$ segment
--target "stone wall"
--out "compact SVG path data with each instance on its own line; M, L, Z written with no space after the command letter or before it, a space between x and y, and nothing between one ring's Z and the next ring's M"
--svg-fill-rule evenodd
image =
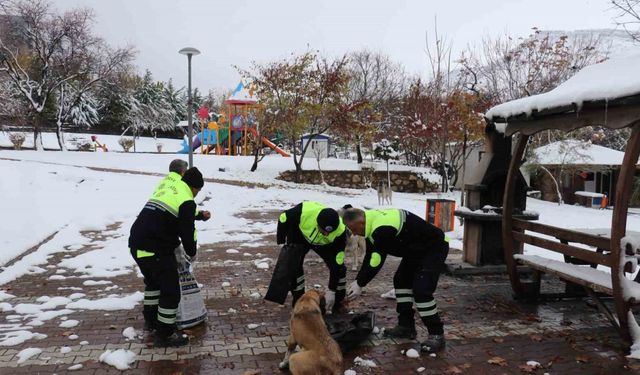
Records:
M358 189L365 189L371 187L376 188L380 182L386 183L387 179L387 175L386 171L375 171L363 169L365 170L343 171L339 171L331 170L323 171L325 181L328 185L338 187ZM390 173L391 183L391 187L394 192L398 192L421 193L438 191L438 185L424 179L419 173L408 171L393 171ZM301 183L314 184L321 184L321 179L319 171L302 171ZM295 171L285 171L280 174L279 179L284 181L295 182Z

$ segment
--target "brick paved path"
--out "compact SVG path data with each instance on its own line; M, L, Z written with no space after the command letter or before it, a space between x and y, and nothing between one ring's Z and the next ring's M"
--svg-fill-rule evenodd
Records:
M248 243L229 242L202 245L195 274L203 287L209 314L207 324L187 332L193 337L188 347L176 349L152 349L148 337L128 342L121 334L125 327L143 328L138 309L111 311L67 311L64 316L81 322L76 328L59 328L57 317L33 330L48 335L45 339L28 341L14 347L0 347L0 374L111 374L121 372L96 360L107 349L129 349L138 355L129 374L241 374L247 370L259 370L263 374L280 373L276 366L282 357L288 332L289 306L280 307L262 300L272 270L258 270L253 260L265 258L275 259L277 255L273 237L248 227L255 240ZM507 279L498 275L460 279L444 276L439 286L438 301L446 323L448 342L447 350L434 357L423 355L415 360L401 355L402 350L417 347L414 343L389 340L374 336L359 349L345 356L345 369L353 369L359 374L411 374L424 367L423 374L519 374L523 373L586 374L637 373L640 369L638 362L626 360L621 351L618 337L602 316L582 301L570 301L530 304L513 301ZM55 280L56 266L68 253L58 253L49 259L44 273L24 276L12 283L10 292L19 296L8 301L14 306L19 303L34 303L39 296L69 295L81 286L89 298L103 297L111 293L130 294L141 288L142 281L133 273L110 278L108 285L82 286L82 279ZM380 294L390 289L392 276L398 261L391 258L360 300L348 307L357 312L372 310L377 313L377 327L391 326L395 321L395 302L379 298ZM307 256L306 266L308 286L324 283L327 274L318 256ZM95 242L74 252L73 256L100 246L102 242L117 235L117 224L107 231L83 233ZM27 347L42 348L42 353L19 365L15 353ZM256 223L276 220L276 213L249 212L243 217ZM373 360L377 368L356 367L352 360L357 356ZM16 322L10 311L0 313L0 324ZM525 366L530 360L539 362L543 368L535 369ZM83 364L80 370L67 370L72 364ZM70 344L70 352L62 355L60 348ZM237 254L225 253L230 248L239 249ZM74 342L67 337L73 333L79 336ZM421 339L427 334L418 324ZM229 287L220 287L225 280L231 283ZM550 281L553 288L559 288L558 282ZM355 275L351 270L348 276L351 281ZM249 324L258 324L258 328L250 329ZM87 345L76 344L86 340Z

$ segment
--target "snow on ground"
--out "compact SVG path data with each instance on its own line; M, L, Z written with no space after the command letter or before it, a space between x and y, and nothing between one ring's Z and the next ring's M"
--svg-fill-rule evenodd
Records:
M18 359L17 363L19 364L24 362L35 356L39 355L42 351L41 349L37 348L27 348L22 350L17 354L17 355L19 359Z
M108 350L101 354L98 360L114 367L119 370L125 370L129 369L129 365L135 362L136 354L130 350L119 349L114 351Z
M65 288L74 291L58 296L43 296L34 303L17 303L12 300L21 298L0 289L0 311L13 313L6 325L0 326L0 346L11 346L45 336L32 332L35 327L49 324L58 326L61 322L51 320L81 310L92 309L112 311L133 308L139 305L143 297L142 293L117 294L117 286L109 287L113 294L93 300L86 297L88 290L112 283L109 278L137 271L126 244L131 224L161 177L91 170L84 167L114 168L165 174L169 163L177 155L169 154L146 154L58 152L0 151L0 164L5 176L0 187L0 196L4 197L2 210L11 213L11 220L6 220L0 228L0 266L0 288L25 274L40 273L47 267L56 267L58 277L82 279L82 288L75 287ZM255 174L248 171L252 160L245 157L224 157L196 155L195 163L209 178L265 183L270 187L245 187L219 183L206 183L196 200L214 215L210 221L196 223L200 243L242 240L249 245L275 230L275 223L253 222L237 215L248 210L284 210L304 200L316 200L337 208L348 203L358 207L378 208L377 197L375 190L358 190L294 184L273 180L280 171L291 168L292 160L274 156L266 157ZM611 211L563 205L528 199L528 210L540 212L540 222L568 228L590 228L609 227L611 220ZM459 193L425 195L395 193L393 206L409 210L424 217L426 198L448 198L460 201ZM251 254L254 267L268 270L274 261L259 254ZM461 248L462 229L456 220L456 229L449 233L451 247ZM349 160L327 160L327 167L351 169L355 163ZM83 230L101 230L106 237L95 243L82 234ZM525 253L558 258L556 254L528 246ZM640 215L629 215L628 228L640 230ZM66 258L47 266L49 256L63 252ZM38 248L25 255L26 250L55 232L54 236ZM121 223L119 228L105 229L113 223ZM91 250L78 253L91 243ZM8 161L1 158L13 158L24 161ZM305 167L311 167L313 163L308 160Z

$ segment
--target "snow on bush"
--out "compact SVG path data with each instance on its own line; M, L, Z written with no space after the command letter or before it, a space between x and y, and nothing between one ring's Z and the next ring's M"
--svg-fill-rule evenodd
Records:
M129 365L136 361L135 360L136 354L131 351L122 349L119 349L114 351L108 350L101 354L98 361L105 363L114 367L119 370L125 370L129 369Z
M16 132L14 132L9 134L9 138L14 147L15 150L20 150L26 138L24 133Z
M18 358L17 364L23 363L29 359L41 353L42 351L41 349L37 348L25 348L16 355Z
M133 138L123 137L121 137L118 141L119 145L123 148L124 152L129 152L130 150L133 146L134 142Z

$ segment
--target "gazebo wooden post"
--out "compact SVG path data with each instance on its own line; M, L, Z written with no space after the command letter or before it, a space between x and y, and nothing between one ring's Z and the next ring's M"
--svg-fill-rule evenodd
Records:
M616 188L616 193L612 217L611 238L611 247L613 258L622 260L625 255L620 245L622 239L625 235L628 210L632 189L634 176L636 169L636 164L640 155L640 122L636 122L633 126L631 135L629 139L626 147L623 161L618 178ZM632 340L629 327L629 321L630 301L626 301L621 280L625 277L624 272L624 267L611 267L613 275L612 282L613 289L615 292L614 301L618 317L620 332L622 339L629 345Z
M513 256L513 252L515 247L515 243L512 232L513 228L513 213L514 197L516 178L519 172L519 169L529 136L524 134L519 134L516 147L511 157L510 164L506 181L503 199L502 222L502 233L504 248L504 257L512 287L516 295L521 295L524 291L518 275L516 262Z

